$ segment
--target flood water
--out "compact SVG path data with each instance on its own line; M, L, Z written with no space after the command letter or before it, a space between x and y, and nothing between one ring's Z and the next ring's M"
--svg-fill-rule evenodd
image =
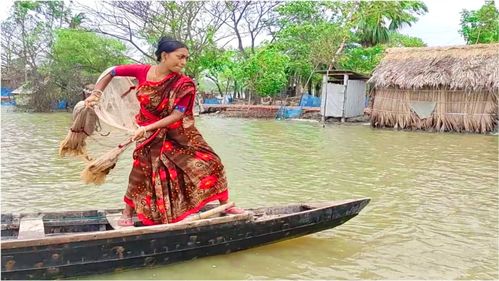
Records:
M269 206L279 204L370 197L372 202L356 217L336 228L300 238L230 254L204 258L170 265L85 277L84 279L359 279L498 279L498 208L498 137L492 135L410 132L373 129L365 125L348 125L330 124L325 127L315 122L237 119L203 116L197 119L197 126L225 164L230 186L231 199L241 207ZM131 150L126 151L104 185L98 186L84 185L78 175L84 166L83 162L70 158L60 159L57 154L58 144L64 137L71 122L69 113L30 114L1 110L1 212L23 212L121 208L131 164ZM98 156L126 138L125 134L113 130L110 135L90 141L89 150Z

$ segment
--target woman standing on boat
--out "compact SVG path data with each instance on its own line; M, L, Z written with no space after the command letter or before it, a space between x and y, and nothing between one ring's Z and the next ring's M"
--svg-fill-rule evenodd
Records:
M97 83L91 95L85 101L88 106L98 102L103 90L115 76L132 76L138 80L137 97L140 103L140 112L134 117L139 127L132 138L138 142L133 154L133 166L129 178L128 188L124 197L125 207L119 224L123 226L133 225L132 216L135 211L138 218L145 225L172 223L180 221L189 215L197 212L210 201L219 200L221 205L228 201L227 182L223 166L219 157L205 141L194 125L193 108L196 90L195 85L189 77L181 73L189 58L189 51L185 44L179 41L164 37L159 42L155 53L158 65L125 65L117 66ZM240 213L244 210L234 207L225 211L231 213Z

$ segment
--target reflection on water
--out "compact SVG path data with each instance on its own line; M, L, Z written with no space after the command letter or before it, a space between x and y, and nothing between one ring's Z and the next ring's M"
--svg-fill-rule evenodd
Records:
M498 140L496 136L410 132L397 132L389 130L375 130L363 125L330 125L325 128L313 122L235 119L227 119L203 116L197 120L198 128L221 157L227 169L232 199L241 207L265 206L296 202L335 200L368 196L373 200L358 216L340 227L305 237L227 255L211 257L165 266L87 277L91 279L387 279L498 279ZM84 163L70 159L60 159L57 155L57 147L71 121L69 113L35 114L2 112L1 145L1 206L3 212L14 212L116 208L121 207L131 163L131 151L126 152L108 177L108 182L101 186L83 185L78 178ZM97 156L127 137L122 133L113 130L109 138L100 137L90 143L90 149Z

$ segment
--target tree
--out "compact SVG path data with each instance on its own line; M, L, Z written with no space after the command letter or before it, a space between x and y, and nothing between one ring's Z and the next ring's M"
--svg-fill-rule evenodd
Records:
M429 11L427 7L422 1L360 1L356 18L357 24L357 35L361 44L365 47L371 47L377 44L389 42L389 35L390 31L396 31L404 25L410 25L417 21L417 15L422 15Z
M288 88L293 90L292 95L301 94L303 85L306 83L308 77L314 72L315 68L311 60L312 51L311 45L320 35L321 30L324 30L328 24L328 19L326 15L327 7L324 6L323 2L305 1L286 2L286 3L277 7L278 16L276 21L278 29L274 34L273 44L284 54L289 57L290 61L286 71L288 79Z
M417 37L414 37L398 33L399 32L390 32L389 35L389 40L385 45L388 47L425 47L426 45L423 40Z
M212 81L217 87L219 94L223 96L225 94L229 91L229 85L235 83L234 69L237 68L236 59L236 52L231 50L226 50L220 49L215 46L211 46L211 48L207 48L199 58L199 62L200 66L204 69L203 73L205 77ZM225 83L225 87L223 86Z
M363 74L370 75L374 69L379 63L381 60L385 50L392 47L423 47L427 45L419 38L405 35L395 32L389 32L389 41L384 44L379 44L372 47L365 47L352 45L347 48L344 55L339 61L339 65L341 69L351 70Z
M287 78L286 71L289 62L289 58L273 45L269 45L261 48L246 61L243 67L245 77L246 85L250 91L262 97L269 96L275 96L283 90L287 83Z
M100 74L106 69L111 66L129 63L124 54L126 47L123 43L115 39L106 38L100 35L94 33L81 30L69 29L60 29L55 32L56 36L51 52L53 60L44 67L44 72L49 79L49 83L53 83L58 90L51 93L53 98L63 98L69 100L79 96L82 90L82 86L89 83L94 83Z
M382 45L378 45L371 47L363 47L349 48L341 59L339 63L341 69L350 70L360 73L365 74L370 74L374 68L378 65L382 57L383 53L385 49Z
M465 9L461 13L461 18L460 22L461 28L459 31L464 38L467 44L490 43L499 42L499 13L493 0L489 0L478 11L469 11Z
M156 60L153 47L161 36L169 35L185 43L189 48L191 54L190 61L186 69L186 73L197 78L202 70L197 63L197 58L212 39L217 40L214 36L223 24L224 18L210 16L209 10L216 9L224 3L195 1L105 1L100 3L98 9L87 7L81 7L88 11L95 20L84 25L91 30L118 39L126 43L144 58L139 61L152 62Z
M19 74L24 76L24 82L33 92L30 107L37 111L43 111L50 108L52 88L45 75L44 70L51 62L53 58L51 51L54 40L54 32L56 29L70 26L78 27L84 18L84 14L80 14L73 16L69 7L62 1L16 1L11 9L10 14L6 21L2 22L2 46L5 55L2 55L2 74L15 81L19 81Z
M246 55L245 47L243 45L243 35L249 35L250 42L250 46L249 50L253 53L255 52L256 37L261 34L263 31L270 28L273 23L272 18L274 15L274 8L281 4L279 1L225 1L225 14L213 15L215 16L224 18L225 25L234 31L238 44L238 49L241 54Z
M71 11L65 6L63 1L18 1L15 2L8 19L2 23L2 47L9 55L4 59L11 59L20 58L23 62L31 71L30 76L34 77L38 75L38 67L42 62L50 59L49 52L53 39L53 30L65 26L71 18ZM6 60L3 64L10 64Z

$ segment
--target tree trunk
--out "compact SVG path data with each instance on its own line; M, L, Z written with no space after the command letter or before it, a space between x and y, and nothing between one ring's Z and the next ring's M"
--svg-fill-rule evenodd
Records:
M301 76L298 76L296 82L295 95L293 96L300 96L303 92L303 87L301 81Z

